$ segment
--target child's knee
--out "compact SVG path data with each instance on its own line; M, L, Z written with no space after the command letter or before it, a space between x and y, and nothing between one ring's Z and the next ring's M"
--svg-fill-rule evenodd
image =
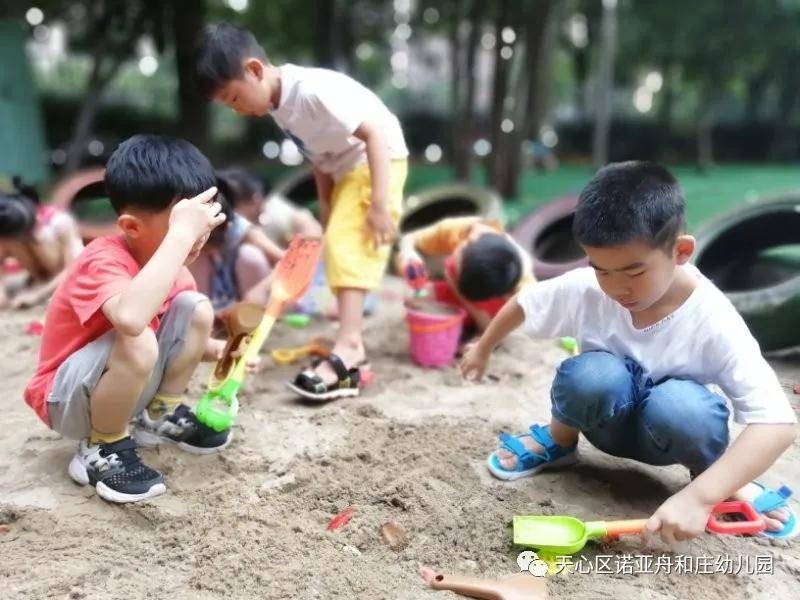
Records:
M120 361L119 365L109 365L110 368L122 368L135 374L145 377L151 373L157 362L159 351L158 343L155 332L148 326L141 334L134 336L125 335L118 331L115 339L114 350L109 358L109 362Z
M205 300L196 303L191 318L190 325L193 330L199 333L204 333L209 336L213 327L214 319L214 311L210 301Z
M587 352L563 362L558 369L552 391L553 410L557 418L572 427L585 428L593 427L613 414L615 406L620 398L629 394L632 384L631 377L623 361L610 353L604 352Z
M707 467L726 450L729 442L728 420L729 412L724 399L692 381L676 380L668 380L650 390L642 414L648 432L655 443L661 450L674 452L678 461L695 470L701 470Z

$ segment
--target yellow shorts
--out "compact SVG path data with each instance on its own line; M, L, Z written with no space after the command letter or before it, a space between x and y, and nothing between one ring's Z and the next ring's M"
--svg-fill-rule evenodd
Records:
M371 202L371 179L369 166L363 163L345 175L334 185L331 196L331 211L325 233L324 248L327 280L333 292L343 288L374 290L380 286L390 256L391 244L385 244L376 249L371 236L366 229L366 215ZM391 160L387 206L396 226L399 222L403 203L403 190L407 174L407 159Z

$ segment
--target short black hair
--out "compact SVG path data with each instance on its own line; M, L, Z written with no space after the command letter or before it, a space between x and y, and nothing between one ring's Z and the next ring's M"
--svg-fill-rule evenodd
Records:
M111 203L118 214L129 208L157 212L167 209L176 199L193 197L217 184L213 168L207 158L191 143L182 139L158 135L140 134L127 139L118 146L108 160L105 175L105 183Z
M676 178L664 167L653 162L632 161L611 164L601 169L581 192L573 223L573 234L581 245L593 247L608 247L634 242L644 242L654 248L668 249L685 229L685 201L683 192Z
M243 73L243 64L246 58L256 58L268 63L268 58L263 48L257 41L251 32L243 28L225 22L204 27L198 38L195 49L195 85L200 93L208 98L232 80L240 78Z
M0 193L0 238L8 237L6 238L24 236L30 233L34 228L36 221L37 206L35 202L26 196L16 193Z
M522 262L519 252L513 243L504 235L497 233L485 233L469 244L463 250L459 276L457 285L459 292L469 301L482 301L501 296L510 292L516 287L522 277Z
M263 197L264 191L263 183L254 175L245 169L237 168L231 168L217 171L218 187L220 192L224 194L234 209L239 204L243 202L249 202L254 196Z

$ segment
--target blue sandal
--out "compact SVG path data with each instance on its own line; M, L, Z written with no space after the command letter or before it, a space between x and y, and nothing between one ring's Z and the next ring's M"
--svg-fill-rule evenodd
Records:
M751 503L758 513L762 514L779 509L785 509L789 514L789 518L781 531L763 531L761 534L770 538L777 539L785 539L795 537L800 531L800 523L793 508L789 506L788 500L792 495L792 490L787 486L781 486L777 491L769 488L763 484L758 482L752 482L764 491Z
M501 448L513 454L517 457L515 468L511 471L502 467L496 451L488 457L487 466L492 475L501 480L514 480L535 474L544 469L573 464L577 459L576 452L577 444L567 448L558 445L554 442L550 434L549 427L535 424L530 427L530 434L514 436L504 432L500 433ZM531 437L544 448L544 452L540 454L528 450L520 440L525 437Z

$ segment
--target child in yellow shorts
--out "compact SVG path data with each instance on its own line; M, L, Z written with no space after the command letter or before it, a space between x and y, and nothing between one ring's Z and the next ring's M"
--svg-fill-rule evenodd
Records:
M206 26L197 45L196 80L205 95L243 115L260 117L269 114L312 164L320 202L322 223L325 228L325 258L328 282L337 296L340 324L332 354L313 369L303 371L287 386L302 397L321 401L359 394L359 367L367 361L362 335L364 301L367 293L378 288L385 271L401 211L408 153L399 121L374 93L347 76L330 70L301 67L289 64L278 67L270 63L263 49L250 32L229 24Z

